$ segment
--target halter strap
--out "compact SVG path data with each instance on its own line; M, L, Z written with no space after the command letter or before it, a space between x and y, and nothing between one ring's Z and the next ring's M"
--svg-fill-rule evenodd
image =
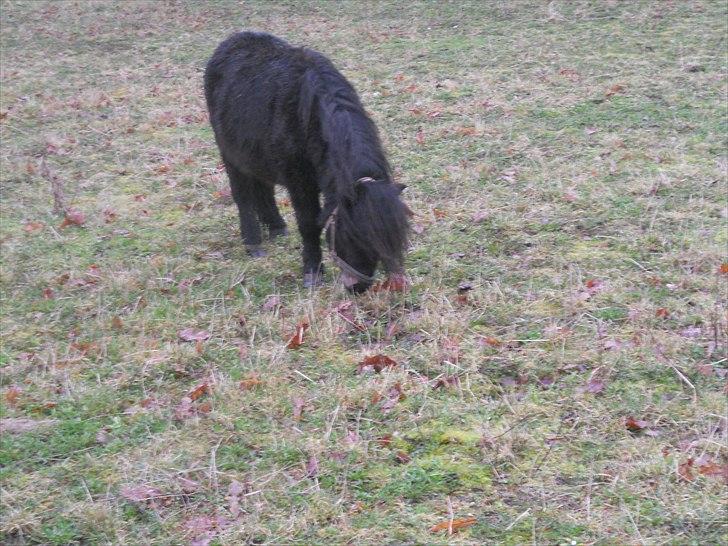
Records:
M338 204L327 219L322 230L330 229L330 236L329 253L332 260L335 263L344 271L362 281L372 283L375 281L375 277L366 275L357 270L338 256L335 250L335 232L336 220L338 212ZM358 182L374 181L370 178L366 177L365 178L359 179Z

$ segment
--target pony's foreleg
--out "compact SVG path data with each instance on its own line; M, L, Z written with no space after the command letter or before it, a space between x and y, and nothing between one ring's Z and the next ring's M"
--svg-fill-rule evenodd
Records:
M318 192L315 186L291 185L290 194L303 244L302 256L303 260L304 286L311 287L321 283L323 270L321 263L322 255L320 241L322 227L319 222L319 218L321 210Z

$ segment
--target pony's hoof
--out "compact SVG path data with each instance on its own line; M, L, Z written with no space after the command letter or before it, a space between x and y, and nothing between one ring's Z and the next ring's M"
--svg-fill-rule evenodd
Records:
M305 288L313 288L319 286L323 284L323 275L319 272L312 272L308 273L305 273L303 279L303 284Z
M286 226L282 226L284 227L277 228L273 228L269 230L269 235L271 239L273 239L284 236L288 234L288 231Z
M246 250L248 255L253 258L258 258L266 256L267 252L259 245L247 245Z

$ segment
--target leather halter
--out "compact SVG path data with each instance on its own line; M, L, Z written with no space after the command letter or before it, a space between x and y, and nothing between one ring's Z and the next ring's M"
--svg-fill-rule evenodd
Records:
M329 253L332 261L338 265L340 269L362 281L372 283L375 281L375 277L366 275L357 270L337 255L335 248L336 221L338 213L339 206L337 205L327 219L322 230L330 229ZM362 177L355 182L360 183L366 183L376 181L370 177Z

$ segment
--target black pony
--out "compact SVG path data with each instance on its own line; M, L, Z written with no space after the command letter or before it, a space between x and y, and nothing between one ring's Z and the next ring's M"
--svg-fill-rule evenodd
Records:
M375 125L367 115L353 87L326 57L312 50L292 46L281 39L265 33L244 32L235 34L220 44L208 63L205 72L205 90L210 119L238 209L243 240L251 257L263 256L260 221L267 226L271 237L286 234L286 226L274 201L274 184L288 188L303 242L304 285L313 286L321 280L320 232L325 228L332 257L342 270L342 280L348 289L359 292L370 286L379 261L390 274L401 274L408 235L408 208L399 198L404 186L393 182L391 170L382 148ZM323 207L318 199L323 193Z

